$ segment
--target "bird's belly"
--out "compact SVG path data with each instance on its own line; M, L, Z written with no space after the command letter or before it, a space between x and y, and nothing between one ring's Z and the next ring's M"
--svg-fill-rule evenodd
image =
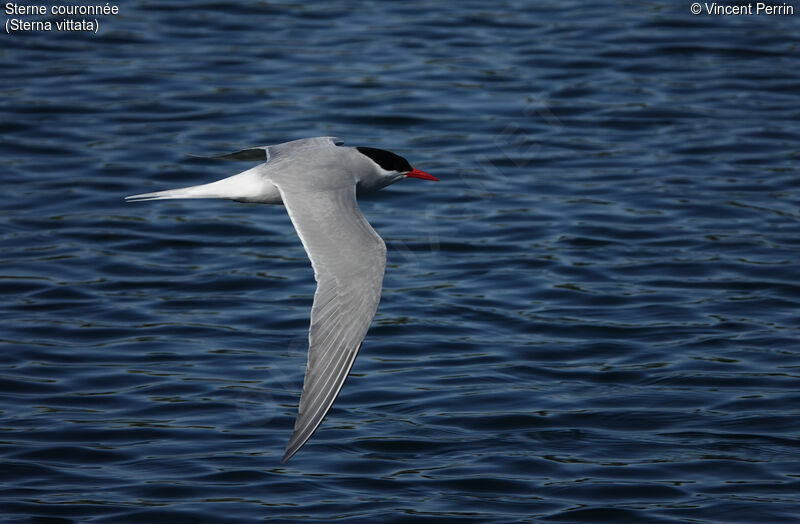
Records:
M259 191L258 195L236 198L235 200L239 202L282 205L283 203L282 198L278 189L276 186L270 183L266 183Z

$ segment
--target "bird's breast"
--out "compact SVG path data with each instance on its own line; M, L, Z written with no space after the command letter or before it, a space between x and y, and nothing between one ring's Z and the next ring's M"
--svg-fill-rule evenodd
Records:
M282 205L283 201L280 193L277 187L269 181L263 181L260 185L259 189L251 195L242 196L234 199L235 201L247 203L256 203L265 204Z

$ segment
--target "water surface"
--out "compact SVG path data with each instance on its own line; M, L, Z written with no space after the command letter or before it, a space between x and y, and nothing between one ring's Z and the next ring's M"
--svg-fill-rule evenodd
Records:
M798 156L800 152L800 62L797 17L695 17L679 2L545 4L503 1L448 4L433 2L222 3L124 2L117 17L102 18L99 34L3 34L0 120L3 193L0 199L0 312L0 495L4 520L30 522L240 522L264 519L376 521L795 523L800 509L800 381ZM124 195L213 181L249 166L189 157L319 135L341 136L349 144L391 149L442 180L438 185L409 179L361 202L362 210L390 247L383 301L350 377L321 429L287 465L278 464L294 422L304 369L306 331L314 284L310 266L283 208L201 200L125 204Z

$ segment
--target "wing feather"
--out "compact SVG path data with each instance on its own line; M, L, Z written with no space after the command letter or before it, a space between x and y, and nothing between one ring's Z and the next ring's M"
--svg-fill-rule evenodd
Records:
M285 191L279 186L284 204L313 266L317 286L311 313L308 360L295 428L281 462L285 462L303 446L320 424L336 399L352 366L376 311L380 298L386 260L385 243L369 224L358 209L354 186L326 191Z

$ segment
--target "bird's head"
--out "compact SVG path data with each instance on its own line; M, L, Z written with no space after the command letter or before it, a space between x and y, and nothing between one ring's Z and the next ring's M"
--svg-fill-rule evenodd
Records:
M358 183L359 189L366 191L375 191L404 178L417 178L425 180L440 181L437 178L423 171L413 168L406 159L394 153L381 149L366 147L356 147L355 149L374 164L372 172L363 175Z

